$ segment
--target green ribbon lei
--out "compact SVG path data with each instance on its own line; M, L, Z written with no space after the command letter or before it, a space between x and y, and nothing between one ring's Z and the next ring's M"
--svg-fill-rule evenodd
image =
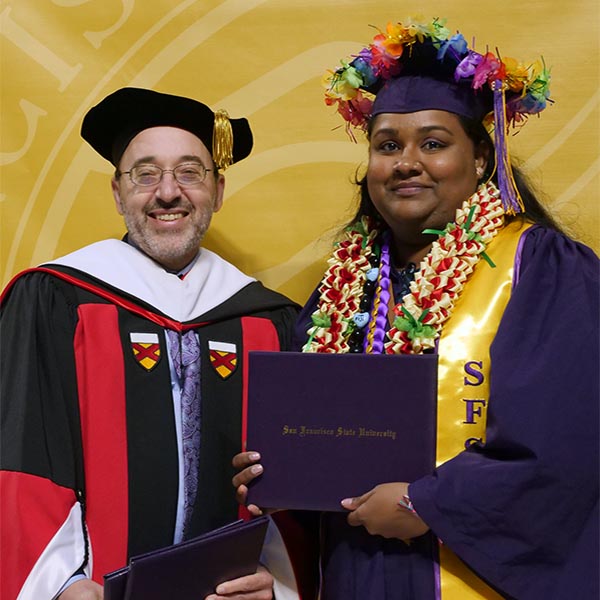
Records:
M306 346L310 346L316 334L317 330L316 328L329 328L331 325L331 319L329 315L320 312L312 315L311 319L315 328L315 329L310 335L305 345Z
M409 339L414 340L418 338L429 338L434 337L435 333L434 327L423 323L423 321L429 312L429 309L425 309L417 320L403 305L401 310L405 317L397 316L393 322L394 327L400 331L407 331Z

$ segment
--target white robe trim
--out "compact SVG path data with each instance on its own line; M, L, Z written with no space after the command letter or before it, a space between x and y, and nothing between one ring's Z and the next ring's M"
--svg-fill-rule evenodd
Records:
M48 263L76 268L106 283L151 305L172 319L180 322L184 322L195 319L226 301L237 292L255 280L241 272L237 268L209 250L202 248L194 264L183 280L178 277L165 271L160 265L132 246L124 242L112 239L95 243Z
M274 596L275 600L300 600L300 598L292 565L283 540L278 528L270 517L260 560L261 564L266 567L274 578Z
M82 519L80 503L76 502L71 509L67 518L40 556L25 582L16 600L52 600L63 586L81 566L85 555L85 537L82 530ZM92 566L92 557L90 552L89 560L84 572L89 578Z

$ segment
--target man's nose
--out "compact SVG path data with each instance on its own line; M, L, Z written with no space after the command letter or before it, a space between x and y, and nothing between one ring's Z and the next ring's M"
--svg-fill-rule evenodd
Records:
M180 188L172 170L163 171L161 180L158 185L156 191L156 195L162 200L167 202L172 201L180 196Z

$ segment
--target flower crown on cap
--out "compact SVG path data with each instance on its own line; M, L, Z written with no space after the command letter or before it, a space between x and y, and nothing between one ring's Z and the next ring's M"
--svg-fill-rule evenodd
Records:
M341 62L341 67L324 75L323 82L326 88L325 100L327 105L335 105L346 122L346 131L354 139L351 127L366 130L372 111L375 97L387 81L402 75L403 71L423 70L426 77L428 69L442 71L446 79L473 89L473 94L490 94L489 111L482 122L490 131L492 123L496 156L497 177L506 214L514 214L524 210L523 203L513 177L508 152L506 134L509 128L523 125L528 115L538 114L551 102L549 88L550 74L542 59L528 65L488 52L481 54L469 48L464 36L458 32L454 35L445 27L446 19L435 18L429 22L413 17L403 23L388 23L385 33L380 31L369 45L356 54Z
M454 82L467 81L475 91L488 84L493 91L499 80L507 97L506 106L506 123L513 126L522 124L528 115L542 112L549 100L550 73L541 59L527 66L511 58L501 58L490 52L482 54L468 48L467 42L461 33L452 34L445 26L446 20L437 18L428 23L419 18L409 17L405 23L388 23L385 33L380 31L369 45L348 59L341 61L342 66L334 71L326 71L323 82L326 88L325 101L328 105L337 104L337 110L347 122L347 130L351 134L350 127L365 129L369 119L374 98L379 88L388 80L401 74L404 62L408 63L414 46L418 44L433 46L437 51L437 60L455 63Z

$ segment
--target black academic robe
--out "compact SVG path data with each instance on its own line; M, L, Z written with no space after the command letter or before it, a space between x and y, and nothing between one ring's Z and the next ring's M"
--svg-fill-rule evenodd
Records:
M190 537L237 519L238 507L231 482L234 472L230 459L241 450L245 426L245 401L248 351L286 349L297 308L290 300L240 273L226 262L203 250L200 259L183 282L166 273L146 257L122 242L108 241L54 264L24 272L9 284L2 301L2 437L1 441L2 513L2 599L18 597L50 600L72 573L83 567L95 581L102 582L103 574L125 565L129 556L173 544L178 490L178 450L165 329L197 331L201 352L201 448L197 497L189 533ZM210 351L215 342L228 344L229 354ZM136 342L140 335L153 343L142 347ZM86 263L94 275L84 271Z

